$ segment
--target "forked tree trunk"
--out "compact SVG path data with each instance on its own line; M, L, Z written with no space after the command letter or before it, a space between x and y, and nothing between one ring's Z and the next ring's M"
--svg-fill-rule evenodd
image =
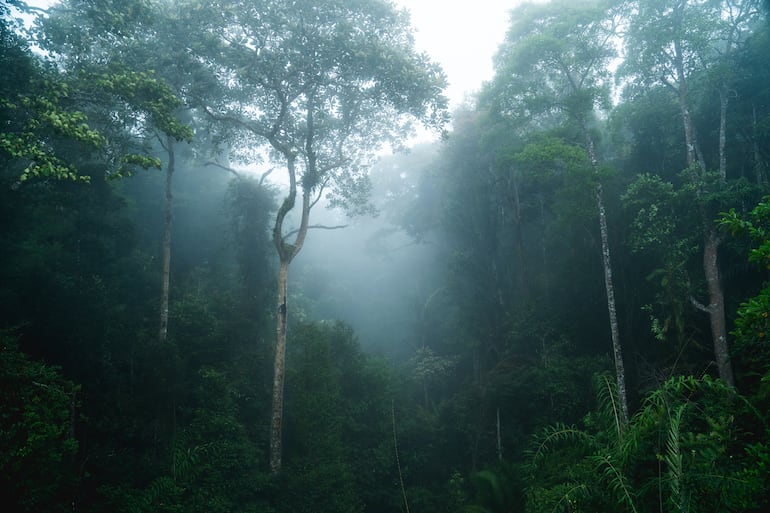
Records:
M723 239L715 231L710 213L701 207L704 234L703 265L704 275L708 285L709 301L708 306L696 305L709 315L710 325L715 359L720 378L729 386L734 386L734 379L730 361L725 317L724 294L718 263L718 249ZM707 169L690 113L687 83L682 64L681 50L677 44L677 58L678 100L684 127L688 166L692 167L697 164L700 173L705 173ZM726 177L726 121L728 109L728 91L723 88L720 92L719 166L720 184L724 184Z
M273 239L279 258L278 291L278 300L276 320L276 337L271 422L269 464L272 473L277 474L282 468L282 431L283 401L285 374L285 360L287 329L287 290L289 265L302 248L308 229L309 215L311 207L310 193L307 187L303 187L300 224L293 243L286 242L283 232L283 224L286 216L294 207L297 194L297 185L295 163L296 156L287 152L287 166L290 182L288 195L284 200L276 215L276 221L273 231ZM308 172L315 172L314 159L309 159Z
M173 219L172 210L172 179L175 169L175 162L174 141L172 137L168 136L166 142L166 149L168 156L166 171L165 198L164 229L162 243L162 264L161 287L160 314L159 341L162 343L166 341L168 332L169 298L171 246L172 224Z

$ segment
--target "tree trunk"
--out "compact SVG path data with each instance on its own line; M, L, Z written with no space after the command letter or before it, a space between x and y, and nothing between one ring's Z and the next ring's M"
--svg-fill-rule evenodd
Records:
M719 139L719 169L720 179L723 184L726 180L727 168L726 145L727 118L729 98L729 91L726 85L722 85L720 89L720 116Z
M718 265L718 249L721 239L714 228L709 228L704 239L704 249L703 266L708 286L709 296L709 303L707 310L709 314L715 358L720 379L730 386L734 386L734 380L727 342L726 321L725 317L724 296Z
M521 206L518 182L517 172L513 169L511 183L513 190L512 189L514 212L514 222L516 226L515 240L518 256L519 254L519 268L518 273L522 296L526 300L530 298L529 289L529 283L528 278L529 274L527 270L522 229Z
M674 42L675 53L674 58L677 77L677 85L671 87L675 88L682 117L685 139L687 163L690 168L697 163L700 168L700 172L705 172L706 168L705 161L699 146L689 106L689 95L687 79L684 69L684 60L683 53L680 42L678 40Z
M282 427L285 362L285 357L287 322L287 287L289 262L282 258L279 265L278 288L278 305L276 325L276 339L272 404L270 450L270 468L273 473L279 472L281 468L282 442Z
M286 242L283 232L283 225L286 215L294 208L297 194L296 157L290 153L286 153L289 179L289 193L282 203L276 215L276 220L273 230L273 239L279 258L278 291L278 309L277 313L273 392L271 415L271 426L269 464L272 473L276 474L281 471L282 459L282 433L283 399L285 371L285 359L287 324L287 286L289 265L302 248L308 230L311 205L309 188L303 188L301 209L300 224L293 243ZM307 173L315 173L315 160L309 157Z
M595 196L599 219L602 259L605 282L605 287L610 325L617 384L619 397L621 404L621 416L624 424L628 421L629 415L624 365L618 325L612 273L609 240L605 208L603 201L603 191L601 183L597 180ZM598 171L598 161L593 140L584 119L580 119L581 125L586 142L586 147L591 164L595 171Z
M753 152L754 168L757 184L763 187L766 183L764 168L764 161L761 154L759 142L758 122L757 119L756 105L752 104L752 139L753 143L752 148Z
M172 223L173 219L172 212L172 179L175 167L174 139L169 135L166 141L166 149L168 156L168 161L166 171L165 202L164 225L164 230L162 244L162 265L161 288L160 313L159 341L162 343L167 340L168 328L169 299L170 268Z
M621 404L622 422L627 423L629 415L624 365L618 325L611 265L610 251L608 239L608 232L605 209L602 196L602 185L598 184L595 192L599 217L602 251L602 259L604 271L605 287L608 305L608 313L610 322L611 334L618 392Z
M722 241L712 224L711 215L701 206L704 230L703 267L709 293L709 304L704 309L709 316L715 358L720 378L729 386L734 386L734 379L728 349L723 289L718 264L718 249ZM689 109L686 78L681 63L681 56L678 54L677 69L679 84L679 105L683 119L687 149L687 159L689 167L697 163L702 174L707 170L705 161L701 153ZM719 169L721 184L724 184L726 177L726 122L728 102L728 91L724 87L720 92Z

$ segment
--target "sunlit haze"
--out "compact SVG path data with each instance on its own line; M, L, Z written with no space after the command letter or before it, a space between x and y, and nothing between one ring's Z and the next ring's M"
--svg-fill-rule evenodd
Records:
M483 81L491 79L493 74L492 57L503 40L508 22L508 13L517 2L510 0L478 0L474 2L437 2L422 0L397 0L397 4L411 11L412 23L416 30L415 39L418 49L424 51L441 64L448 77L449 86L446 92L452 108L459 106L468 94L478 91Z

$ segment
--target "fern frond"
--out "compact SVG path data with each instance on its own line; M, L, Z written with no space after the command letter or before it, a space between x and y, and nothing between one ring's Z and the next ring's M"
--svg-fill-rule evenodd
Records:
M594 445L594 440L591 435L573 426L569 426L562 424L556 424L556 425L545 428L535 440L535 448L526 452L531 456L531 465L536 468L539 461L559 444L569 442L574 442L586 444L586 448L591 449Z
M616 381L606 373L602 373L595 376L595 385L597 398L600 412L607 416L614 427L618 443L622 443L626 422L621 407L619 392Z
M178 490L177 483L169 476L161 476L152 481L148 487L143 492L139 500L134 513L145 513L155 511L158 502L165 498L174 495Z
M626 477L619 466L614 462L609 454L603 453L599 453L593 457L597 462L602 474L603 479L609 487L616 495L617 502L625 505L632 513L637 513L636 504L636 498Z
M663 460L666 465L671 497L671 501L676 507L678 511L682 512L686 511L682 491L683 465L682 456L680 446L680 427L683 413L687 404L686 403L676 408L673 415L670 419L668 434L666 444L666 453L663 457Z

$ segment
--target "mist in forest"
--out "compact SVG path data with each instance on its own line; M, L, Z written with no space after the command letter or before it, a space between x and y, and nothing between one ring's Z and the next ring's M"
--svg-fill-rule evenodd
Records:
M5 511L321 513L663 511L765 512L770 505L770 388L770 244L770 28L767 1L609 0L509 2L505 33L493 56L470 33L499 2L478 2L455 29L457 10L410 13L387 0L71 0L35 2L0 2L0 503ZM462 70L439 61L413 21L443 23L440 30L478 61ZM457 87L485 78L479 89L458 100Z
M370 176L373 183L370 201L375 210L373 214L348 218L333 209L315 213L314 223L323 226L346 226L335 230L313 229L296 264L295 279L291 286L295 296L291 299L299 308L298 317L322 321L343 320L353 327L363 348L370 352L390 357L401 363L427 341L420 339L419 332L429 297L442 286L440 248L435 233L421 234L409 233L409 209L421 201L419 189L422 181L429 179L431 158L436 156L436 147L427 145L415 149L409 153L383 157L372 169Z

